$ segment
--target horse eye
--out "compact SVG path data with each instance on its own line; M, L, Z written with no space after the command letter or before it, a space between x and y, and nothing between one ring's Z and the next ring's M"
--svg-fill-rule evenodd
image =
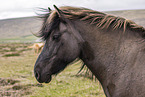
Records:
M55 34L57 35L53 35L52 39L54 40L58 40L60 36L60 34Z

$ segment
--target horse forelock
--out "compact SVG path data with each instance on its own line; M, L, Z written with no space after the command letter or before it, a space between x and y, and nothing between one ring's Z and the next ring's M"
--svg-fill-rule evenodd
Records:
M50 36L51 32L57 29L60 23L60 18L59 20L58 16L55 11L51 11L53 12L50 12L41 16L42 19L43 17L43 22L42 27L38 36L39 37L41 37L44 41Z
M132 30L138 30L144 33L142 34L145 34L145 28L139 25L138 25L134 22L130 20L128 20L124 18L118 17L111 15L105 14L105 13L92 10L85 8L81 8L65 6L63 7L58 8L63 12L64 17L71 20L75 20L79 19L79 20L88 22L91 25L96 25L97 28L102 29L108 29L108 28L112 30L118 29L122 29L123 31L121 32L125 32L127 28L130 28ZM40 36L44 38L45 40L48 37L51 32L51 30L53 30L57 28L59 24L60 20L59 21L59 17L56 11L57 10L54 10L50 12L44 16L44 20L42 29L41 30Z

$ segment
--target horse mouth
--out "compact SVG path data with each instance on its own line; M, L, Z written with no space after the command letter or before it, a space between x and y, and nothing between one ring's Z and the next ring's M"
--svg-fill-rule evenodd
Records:
M45 83L49 83L50 82L52 78L51 75L47 74L49 75L46 76Z

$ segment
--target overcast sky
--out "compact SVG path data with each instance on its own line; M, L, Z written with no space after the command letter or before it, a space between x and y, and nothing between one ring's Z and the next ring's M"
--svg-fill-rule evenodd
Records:
M69 6L84 7L99 11L105 11L122 10L140 9L145 9L145 0L0 0L0 19L12 18L19 17L32 16L36 15L37 9L38 7L43 8L51 7L53 10L53 6L54 4L59 7L60 6Z

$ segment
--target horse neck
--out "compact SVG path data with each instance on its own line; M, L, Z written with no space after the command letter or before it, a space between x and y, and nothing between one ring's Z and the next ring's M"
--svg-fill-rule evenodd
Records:
M80 22L76 22L77 27L80 31L81 36L82 36L85 41L85 42L82 46L82 52L80 56L80 57L84 62L86 65L99 80L100 80L101 84L105 84L104 85L108 82L105 82L110 79L108 78L112 78L113 74L117 74L116 75L124 69L123 67L128 64L128 66L132 64L134 64L129 60L134 60L135 57L129 56L130 55L135 55L139 45L135 42L142 39L137 35L137 37L133 37L135 36L129 33L131 32L127 33L128 35L123 34L118 32L112 31L108 32L98 29L95 27L84 23L79 21Z

